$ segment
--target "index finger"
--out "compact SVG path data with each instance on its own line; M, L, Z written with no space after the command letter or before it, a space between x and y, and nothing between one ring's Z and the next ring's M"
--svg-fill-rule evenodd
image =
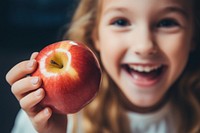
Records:
M33 52L30 58L30 61L24 61L20 63L19 63L12 68L6 75L6 81L11 85L18 80L24 77L28 74L32 73L32 72L36 66L35 63L36 65L35 61L36 63L35 59L38 54L38 52L34 52L34 54Z
M11 85L18 80L33 72L36 68L37 65L36 60L32 59L33 60L25 61L21 62L16 65L6 74L6 78L7 82Z

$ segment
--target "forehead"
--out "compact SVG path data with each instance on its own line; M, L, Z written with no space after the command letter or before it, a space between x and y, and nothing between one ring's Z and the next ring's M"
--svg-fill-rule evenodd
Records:
M193 3L194 0L100 0L102 4L106 4L113 3L113 4L117 2L125 3L129 2L127 3L135 3L136 4L141 3L145 3L149 4L153 3L162 4L163 2L168 3L172 2L173 3L185 4L188 5L189 3Z
M167 6L178 6L183 8L188 11L192 10L193 1L195 0L102 0L101 3L101 11L104 11L108 9L109 8L117 7L132 8L136 9L139 8L143 7L144 9L147 8L154 8L152 9L161 8Z

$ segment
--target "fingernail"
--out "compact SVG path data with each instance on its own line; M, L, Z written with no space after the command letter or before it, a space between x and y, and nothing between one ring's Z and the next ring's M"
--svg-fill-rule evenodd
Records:
M44 111L44 114L47 115L49 114L49 109L47 107Z
M31 79L31 83L34 85L36 85L38 83L39 79L38 77L33 77L35 78Z
M30 60L27 65L28 68L32 68L34 64L35 60Z
M40 96L41 94L41 89L38 89L35 93L36 96Z

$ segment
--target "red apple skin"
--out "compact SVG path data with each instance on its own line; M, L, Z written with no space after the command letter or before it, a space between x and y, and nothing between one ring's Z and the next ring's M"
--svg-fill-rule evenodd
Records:
M97 59L90 49L84 45L80 43L68 40L64 41L58 42L47 46L39 52L38 56L35 58L38 63L38 67L36 71L31 76L39 76L43 82L41 87L45 90L45 98L39 103L44 107L51 107L54 113L67 114L78 112L80 110L86 105L92 101L96 95L99 90L99 86L101 81L101 71L100 66ZM57 68L56 62L61 65L61 68Z

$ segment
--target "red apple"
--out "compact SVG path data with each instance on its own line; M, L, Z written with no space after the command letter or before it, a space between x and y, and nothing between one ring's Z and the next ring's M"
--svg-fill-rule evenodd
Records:
M53 112L58 113L65 114L74 113L80 110L92 100L98 92L101 79L101 71L100 66L97 59L90 49L84 45L80 43L68 40L59 42L49 45L40 51L36 59L39 65L36 71L31 76L38 76L42 79L43 83L41 87L44 88L46 94L44 98L41 102L41 105L46 107L47 106L52 108Z

